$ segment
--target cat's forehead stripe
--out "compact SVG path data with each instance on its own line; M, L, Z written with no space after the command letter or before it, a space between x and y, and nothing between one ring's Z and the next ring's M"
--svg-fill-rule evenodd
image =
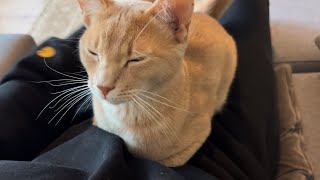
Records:
M119 10L113 18L109 21L106 33L105 32L107 39L107 43L106 41L108 47L106 48L111 48L109 47L120 45L119 43L120 43L124 42L122 41L128 38L128 27L126 23L127 19L127 15L128 11L124 9L119 9Z
M106 40L103 43L105 44L104 48L107 49L113 49L116 51L120 51L121 48L123 52L126 52L129 56L131 55L132 47L136 30L136 21L134 21L134 14L138 12L136 11L130 11L128 7L120 7L116 8L116 12L112 15L113 16L108 18L108 22L106 27L106 31L102 34L104 35ZM132 14L129 13L134 13Z

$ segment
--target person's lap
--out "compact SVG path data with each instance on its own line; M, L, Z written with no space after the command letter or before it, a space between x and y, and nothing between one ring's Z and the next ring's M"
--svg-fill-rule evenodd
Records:
M213 130L207 145L203 146L203 151L207 152L206 157L201 157L204 161L213 160L211 164L207 165L203 168L211 167L207 170L224 169L221 174L216 176L224 179L230 177L242 179L246 177L253 179L271 178L276 172L278 156L278 123L276 105L273 68L272 63L272 52L269 25L269 19L268 2L265 0L236 0L235 2L220 21L227 30L236 40L238 49L238 65L237 72L229 98L228 103L222 112L214 117Z

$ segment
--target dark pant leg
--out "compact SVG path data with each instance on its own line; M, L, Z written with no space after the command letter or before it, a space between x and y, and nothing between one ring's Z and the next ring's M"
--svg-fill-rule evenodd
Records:
M269 17L269 4L267 0L235 0L235 4L230 8L225 17L222 18L221 22L235 39L237 43L239 60L236 77L230 97L230 103L227 107L228 110L239 116L235 119L224 118L223 113L217 122L228 131L242 144L246 145L270 177L275 174L277 166L278 154L278 142L279 138L278 131L279 122L277 116L274 74L272 62L272 50L270 34Z
M278 123L275 94L275 88L274 75L272 63L272 52L269 25L269 10L267 0L236 0L221 21L221 23L234 38L237 44L238 50L238 64L236 76L229 97L228 103L222 112L214 117L212 133L208 140L196 157L194 163L204 169L222 179L272 179L276 172L278 156Z

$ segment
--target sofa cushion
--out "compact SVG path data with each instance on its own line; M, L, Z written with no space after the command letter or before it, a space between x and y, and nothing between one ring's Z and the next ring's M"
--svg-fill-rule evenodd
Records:
M31 36L27 35L22 35L6 34L8 35L2 34L4 35L0 35L0 80L7 71L21 58L29 52L35 47L35 44Z
M270 12L271 28L273 45L274 49L275 59L276 62L308 61L320 61L320 52L314 42L315 38L320 32L320 22L319 9L314 7L319 7L319 0L310 0L306 1L296 0L270 0Z

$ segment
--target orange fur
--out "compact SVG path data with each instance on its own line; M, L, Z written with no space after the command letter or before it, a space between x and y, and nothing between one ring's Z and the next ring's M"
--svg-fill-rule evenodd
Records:
M199 13L192 14L192 9L188 9L193 0L173 0L166 5L167 0L158 0L154 4L147 2L137 2L137 6L113 3L103 7L90 17L87 29L80 41L80 52L81 60L89 75L88 85L93 93L93 103L96 126L121 137L125 142L130 152L139 157L157 161L167 166L173 167L182 165L187 162L200 147L208 136L211 130L211 119L214 113L220 110L225 102L236 69L236 47L233 40L217 21L207 15ZM110 86L116 87L104 98L96 87L97 85ZM138 62L128 62L129 59L144 58ZM90 54L90 50L98 55ZM87 7L83 6L84 12Z

